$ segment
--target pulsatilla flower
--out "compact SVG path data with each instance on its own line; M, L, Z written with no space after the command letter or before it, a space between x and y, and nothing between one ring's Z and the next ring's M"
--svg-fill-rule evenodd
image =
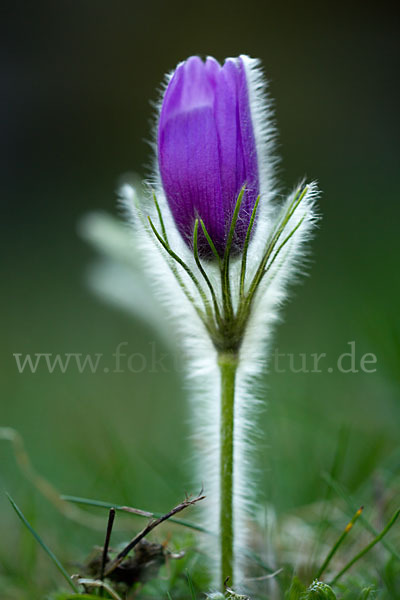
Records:
M239 586L246 570L250 543L248 535L255 479L251 468L251 442L256 426L257 408L260 404L254 393L254 380L265 366L273 330L289 286L297 276L316 220L314 205L317 194L317 185L300 183L283 201L275 199L273 142L275 134L263 77L257 61L246 56L226 60L222 66L213 58L192 57L180 64L167 80L158 111L153 178L141 195L128 183L121 188L121 195L132 221L135 256L142 260L143 272L153 285L154 293L164 305L164 311L158 311L163 318L166 311L172 318L183 352L193 412L193 425L197 447L198 483L203 482L207 499L203 506L205 527L219 534L207 539L207 552L221 591L227 576Z
M251 115L246 71L242 58L228 59L223 66L210 56L205 62L195 55L179 65L170 80L164 95L158 127L158 160L163 187L173 216L180 232L186 242L191 246L193 239L193 231L196 218L202 219L219 254L223 255L237 199L241 189L245 184L245 190L239 213L232 246L232 252L242 249L253 209L259 193L258 159ZM212 250L202 234L199 238L199 251L202 256L210 255Z

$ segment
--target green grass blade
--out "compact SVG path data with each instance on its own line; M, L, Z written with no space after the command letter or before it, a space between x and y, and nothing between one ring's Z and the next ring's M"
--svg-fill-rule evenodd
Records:
M367 600L370 598L372 599L374 592L375 588L372 586L368 588L364 588L361 592L358 598L358 600Z
M196 596L192 579L191 578L189 571L186 571L186 575L188 583L189 589L190 589L191 597L192 600L196 600Z
M22 512L9 494L6 494L8 499L17 515L49 557L52 560L56 567L66 580L74 591L74 592L79 593L79 590L72 580L70 576L58 559L37 533L32 527L26 519Z
M343 499L352 513L356 512L356 506L350 495L346 491L332 476L327 473L323 473L322 477L325 481L335 492L339 496ZM397 549L393 547L391 543L385 540L382 540L382 544L392 555L396 560L400 561L400 554ZM362 514L360 517L360 522L364 527L368 531L374 536L378 536L378 532L369 522Z
M123 512L147 518L159 518L164 514L155 512L139 511L135 513L126 506L118 505L102 501L66 495L64 495L60 498L65 501L78 504L107 509L113 508L117 511ZM188 528L193 530L212 535L210 531L197 524L178 518L170 518L168 521Z
M359 560L371 549L379 542L380 542L389 531L395 523L400 514L400 508L395 513L392 518L383 530L372 541L351 560L343 568L336 576L333 580L330 585L334 585L343 575L345 573Z
M85 594L72 594L68 593L66 594L62 594L55 596L54 595L54 600L98 600L98 598L100 597L89 594L83 593ZM51 599L53 599L53 596L51 596Z
M329 564L331 560L352 528L354 524L361 515L362 513L363 507L359 508L350 521L346 526L344 530L328 554L325 560L318 571L314 579L320 580L322 574L325 570Z

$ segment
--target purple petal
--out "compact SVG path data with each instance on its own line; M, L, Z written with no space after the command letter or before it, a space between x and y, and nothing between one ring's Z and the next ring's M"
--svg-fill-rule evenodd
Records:
M241 59L229 59L222 68L215 59L209 57L204 64L199 57L192 57L179 65L171 79L164 96L159 122L158 137L158 158L163 187L178 229L187 243L191 246L194 224L196 217L202 218L219 254L223 254L232 217L238 194L246 182L246 190L235 234L236 251L242 248L252 210L258 194L258 164L251 118L245 69ZM210 255L210 250L204 236L199 233L199 250L203 256Z

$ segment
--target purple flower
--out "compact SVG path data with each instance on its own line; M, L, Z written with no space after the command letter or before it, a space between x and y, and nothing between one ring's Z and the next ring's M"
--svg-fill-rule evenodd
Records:
M259 193L259 176L256 147L249 101L248 84L243 58L227 59L223 66L210 56L204 63L197 55L178 65L170 80L164 95L158 126L158 160L162 183L171 211L179 231L188 245L192 246L193 232L196 217L202 219L219 254L223 254L237 198L244 183L246 188L235 232L233 251L238 252L242 249L253 208ZM199 236L199 252L204 257L211 256L211 250L201 230Z

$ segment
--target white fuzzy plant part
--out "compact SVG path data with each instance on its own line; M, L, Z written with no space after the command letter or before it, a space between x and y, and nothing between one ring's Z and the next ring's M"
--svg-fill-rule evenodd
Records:
M140 194L128 183L120 188L120 197L132 227L136 255L142 260L142 268L152 285L155 294L172 320L185 356L187 390L192 410L194 453L198 483L203 485L207 497L202 508L203 525L217 535L206 539L207 550L216 585L222 589L227 575L240 587L245 578L244 567L250 544L247 525L254 496L252 446L260 401L255 394L255 380L265 369L273 331L290 286L300 273L317 218L314 206L318 193L316 183L299 185L281 206L275 200L273 141L275 134L265 90L265 82L257 61L242 55L247 80L250 108L259 165L259 195L251 214L242 253L231 255L231 246L246 188L242 188L237 200L223 257L216 249L201 218L195 220L192 248L183 238L174 220L157 165L154 170L148 194ZM207 238L212 254L211 258L202 258L198 251L199 231Z

